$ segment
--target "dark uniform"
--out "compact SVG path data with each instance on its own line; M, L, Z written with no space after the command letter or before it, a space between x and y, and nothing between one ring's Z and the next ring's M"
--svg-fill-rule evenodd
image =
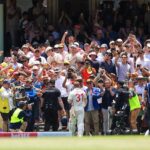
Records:
M147 91L147 106L146 113L148 126L149 131L150 133L150 83L148 83L145 88L145 91Z
M59 126L58 117L58 110L59 102L58 104L59 99L61 96L61 94L59 90L53 87L51 87L44 92L42 98L43 96L43 106L42 108L44 113L45 125L44 129L45 131L49 131L50 127L51 126L52 126L52 130L55 131L57 131Z

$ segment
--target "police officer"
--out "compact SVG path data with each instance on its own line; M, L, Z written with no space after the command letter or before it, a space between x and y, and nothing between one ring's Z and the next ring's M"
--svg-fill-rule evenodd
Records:
M42 97L42 101L41 108L44 113L45 125L44 129L45 131L49 131L51 125L53 131L57 131L58 129L59 124L58 119L58 106L59 104L61 108L63 113L66 114L65 110L64 109L64 105L61 98L61 94L60 89L59 91L56 87L55 89L55 80L52 80L52 78L49 82L48 88L46 90L43 94Z

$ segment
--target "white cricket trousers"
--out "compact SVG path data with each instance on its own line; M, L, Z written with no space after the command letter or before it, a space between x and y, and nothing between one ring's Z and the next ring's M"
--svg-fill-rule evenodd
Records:
M76 135L76 124L77 126L77 135L79 136L83 136L84 130L84 108L83 110L77 111L75 111L75 116L70 116L69 123L69 131L72 132L72 135Z

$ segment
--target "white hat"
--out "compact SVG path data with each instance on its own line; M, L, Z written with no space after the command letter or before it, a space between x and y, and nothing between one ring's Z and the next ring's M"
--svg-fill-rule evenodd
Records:
M22 49L25 48L29 48L29 45L28 44L24 44L22 47Z
M147 47L150 48L150 43L147 43Z
M79 47L79 43L78 42L74 42L74 46L75 44L78 48Z
M102 48L108 48L107 44L103 44L99 47Z
M116 42L112 40L112 41L109 42L109 44L112 44Z
M36 66L33 66L32 69L33 70L37 70L40 69Z
M52 46L48 46L45 51L45 53L46 53L54 48L50 47Z
M69 47L73 48L77 48L78 47L74 44L70 44L72 45Z
M59 48L59 44L55 44L54 47L55 48Z
M118 42L123 42L123 40L119 38L120 39L115 40Z
M89 55L89 56L93 55L97 56L96 52L92 51L94 52L90 52Z

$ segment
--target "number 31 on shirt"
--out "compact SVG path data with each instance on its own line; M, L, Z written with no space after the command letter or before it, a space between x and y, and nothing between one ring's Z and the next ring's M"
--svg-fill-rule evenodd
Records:
M79 102L83 100L83 95L84 97L83 93L81 94L76 94L76 101Z

